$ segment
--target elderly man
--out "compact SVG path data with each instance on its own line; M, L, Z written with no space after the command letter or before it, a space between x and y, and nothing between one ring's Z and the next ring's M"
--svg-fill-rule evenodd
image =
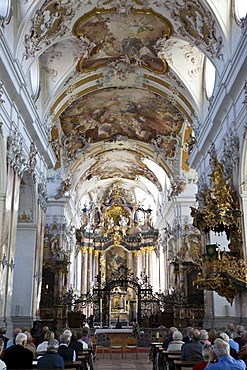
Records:
M188 361L203 361L202 350L203 344L200 339L201 339L200 334L201 334L199 330L197 329L196 329L193 331L193 335L192 340L184 344L183 345L181 349L181 360Z
M210 353L210 360L206 368L210 370L244 370L246 369L246 365L244 361L242 360L237 360L230 356L230 348L229 344L222 339L219 338L215 339L214 344ZM214 362L217 361L219 362Z
M19 328L15 328L13 331L13 338L11 338L7 341L6 348L8 348L14 345L15 344L15 340L17 335L23 331Z
M67 334L62 334L60 337L60 345L58 349L58 353L64 360L65 361L73 361L73 363L76 359L76 354L75 350L69 347L71 337Z
M3 356L3 360L6 364L8 370L11 369L25 369L32 368L33 353L29 350L25 348L25 347L27 343L27 335L23 333L19 333L16 337L15 341L15 345L5 349Z
M55 339L50 339L48 342L47 351L44 356L43 356L38 359L38 363L37 365L38 369L53 369L51 368L58 369L63 369L64 367L64 361L62 357L57 353L59 346L59 342Z

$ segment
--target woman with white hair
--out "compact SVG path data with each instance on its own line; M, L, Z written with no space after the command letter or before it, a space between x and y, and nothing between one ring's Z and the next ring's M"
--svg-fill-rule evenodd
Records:
M203 344L206 344L210 345L211 343L209 340L209 336L207 331L205 329L201 329L200 332L200 338L202 343L203 341Z
M172 337L173 339L169 344L167 350L168 352L181 351L181 348L184 343L182 340L183 336L181 332L177 330L173 333Z
M206 368L210 370L246 370L246 365L244 361L242 360L237 360L230 356L230 348L229 343L220 338L216 338L212 347L212 349L210 353L210 359L208 364Z

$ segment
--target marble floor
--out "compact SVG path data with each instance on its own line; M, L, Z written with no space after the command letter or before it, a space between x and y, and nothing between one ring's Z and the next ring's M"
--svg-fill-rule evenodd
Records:
M148 353L139 353L138 355L138 359L136 359L135 354L127 354L127 359L122 359L120 354L118 353L114 353L111 360L109 357L109 354L105 354L103 359L102 355L98 354L98 358L94 363L94 370L152 370L152 364L148 362Z

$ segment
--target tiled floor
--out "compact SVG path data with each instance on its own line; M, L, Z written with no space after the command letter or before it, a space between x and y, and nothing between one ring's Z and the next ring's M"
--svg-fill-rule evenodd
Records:
M148 353L139 353L138 355L138 359L136 359L135 354L129 354L127 355L127 359L121 359L121 355L118 353L114 353L112 356L112 361L109 357L109 354L105 354L104 359L103 359L101 354L99 354L98 358L94 363L94 370L152 370L152 364L148 362Z

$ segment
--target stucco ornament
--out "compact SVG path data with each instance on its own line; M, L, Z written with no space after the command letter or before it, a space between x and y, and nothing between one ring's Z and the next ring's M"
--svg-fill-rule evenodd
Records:
M52 44L58 38L62 37L68 32L70 32L69 26L71 21L75 15L76 11L84 4L79 0L72 0L68 2L59 2L56 0L46 0L40 9L37 10L34 16L31 21L31 26L28 34L25 35L25 52L23 56L26 60L27 58L34 57L36 53L42 49L48 48L46 47Z
M25 168L27 163L25 155L23 151L23 139L20 133L19 133L16 128L15 132L14 129L10 134L7 139L7 160L13 168L15 172L20 176L23 172Z
M194 1L190 0L180 0L176 1L172 0L168 0L164 2L156 2L159 6L163 5L167 10L171 11L171 16L177 23L178 27L176 33L192 41L194 44L208 52L211 56L219 59L223 59L223 55L221 52L222 46L222 36L217 35L217 29L216 31L215 21L212 16L211 12L204 8L202 4L199 0Z

